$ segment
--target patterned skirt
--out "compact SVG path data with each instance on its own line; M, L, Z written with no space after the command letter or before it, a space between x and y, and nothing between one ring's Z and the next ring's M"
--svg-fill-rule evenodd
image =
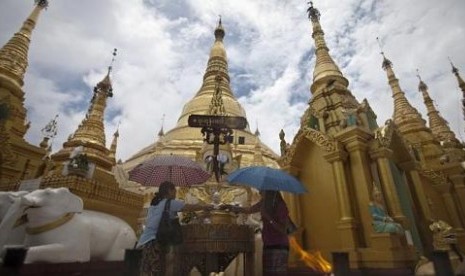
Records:
M164 275L165 254L164 254L159 245L155 240L152 240L142 246L142 255L140 272L140 276L160 276Z
M263 275L286 275L288 267L289 248L284 246L274 247L270 246L268 247L264 247L263 252Z

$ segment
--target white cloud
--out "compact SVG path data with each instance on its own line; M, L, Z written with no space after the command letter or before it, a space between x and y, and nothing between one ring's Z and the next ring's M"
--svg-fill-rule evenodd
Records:
M314 57L308 54L312 51L311 25L307 18L305 2L294 0L285 1L275 0L238 1L215 0L195 1L191 0L161 1L84 0L80 1L50 1L50 6L41 16L32 37L29 64L25 87L28 118L32 123L26 139L36 145L42 140L40 130L56 113L60 113L59 134L54 143L55 151L77 127L87 110L93 86L103 78L111 58L112 48L119 48L113 74L114 97L108 100L107 114L117 114L106 121L107 144L120 121L120 137L117 157L125 159L154 141L161 126L161 117L166 113L165 130L174 127L183 106L199 89L213 39L213 31L220 13L226 30L225 41L234 91L245 108L252 129L258 124L264 141L279 153L279 129L284 128L287 140L291 141L300 124L300 118L311 95L309 89L312 77ZM462 47L465 43L465 2L460 0L446 0L439 2L431 0L392 1L358 0L328 0L315 3L321 14L321 20L330 53L350 82L350 89L359 101L366 97L378 115L378 123L382 123L392 115L392 98L385 74L381 68L381 58L375 38L380 36L386 56L394 63L395 72L410 103L425 115L425 108L419 92L415 69L419 68L423 79L430 88L430 93L438 108L461 139L464 127L460 106L461 94L446 58L450 56L465 78L465 58ZM32 1L3 0L0 4L0 44L4 44L20 26L32 8Z

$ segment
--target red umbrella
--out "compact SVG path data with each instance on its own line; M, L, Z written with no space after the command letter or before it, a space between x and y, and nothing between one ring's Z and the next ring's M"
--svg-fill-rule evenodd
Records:
M188 186L203 183L210 178L210 174L203 169L201 165L185 157L177 155L161 155L155 157L140 164L130 171L129 172L129 180L137 182L145 186L158 186L165 181L169 181L178 186Z

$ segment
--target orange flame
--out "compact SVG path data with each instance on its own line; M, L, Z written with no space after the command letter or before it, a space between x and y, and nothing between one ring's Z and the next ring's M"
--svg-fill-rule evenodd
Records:
M300 259L309 267L314 270L319 271L326 273L330 273L332 271L332 267L330 263L324 259L319 251L313 252L315 253L310 253L302 249L302 248L298 243L295 237L290 237L290 245L292 249L296 251L300 255Z

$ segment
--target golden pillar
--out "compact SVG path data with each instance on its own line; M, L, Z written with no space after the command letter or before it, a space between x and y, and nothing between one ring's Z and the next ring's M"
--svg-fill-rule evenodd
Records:
M424 191L422 182L419 174L417 170L411 170L408 172L413 183L412 182L414 190L414 191L419 202L421 212L423 217L428 220L434 219L436 219L432 217L431 211L429 205L427 201L427 196L425 192Z
M463 232L464 231L455 202L451 193L452 183L448 182L443 183L438 185L434 185L434 186L440 193L444 202L444 204L448 214L451 221L450 222L455 229L459 232Z
M344 162L347 158L347 153L342 151L328 153L324 156L327 161L331 163L334 178L336 186L336 190L338 206L340 216L340 220L337 224L337 228L340 233L341 243L343 249L354 249L358 247L358 239L357 237L355 220L353 216L350 201L350 195L344 167Z
M381 181L381 185L385 198L386 202L386 206L391 216L401 223L404 227L408 228L406 224L406 218L403 213L401 207L399 199L397 195L395 184L392 171L389 163L389 159L392 155L393 151L387 148L380 148L371 151L370 154L373 159L376 160L380 176Z
M449 176L450 180L453 182L456 195L456 203L459 213L460 218L462 218L462 228L465 227L465 187L464 183L465 179L465 175L461 174L457 175L455 175Z
M358 129L353 129L344 135L343 143L349 153L351 174L353 182L354 195L356 199L355 203L358 211L358 221L363 228L363 232L359 231L359 235L363 238L363 247L368 247L370 242L369 234L373 232L373 227L371 224L372 218L368 207L370 202L370 188L373 180L370 169L370 163L367 152L368 150L367 141L372 137L365 132ZM346 134L352 134L349 136Z

